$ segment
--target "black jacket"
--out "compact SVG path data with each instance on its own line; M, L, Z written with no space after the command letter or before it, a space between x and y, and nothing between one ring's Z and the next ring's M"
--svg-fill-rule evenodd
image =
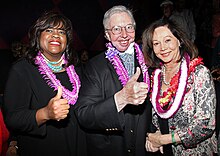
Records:
M118 112L116 106L114 99L114 94L123 88L114 69L111 63L105 58L105 54L101 53L90 60L85 69L85 74L82 80L82 84L78 101L75 110L80 124L85 128L86 134L87 143L88 155L93 156L144 156L148 155L145 149L146 134L150 127L151 121L151 104L147 101L141 105L137 106L131 105L127 105L122 111ZM139 81L142 81L142 77L141 75ZM137 60L136 61L135 65L138 65Z
M4 104L3 106L5 121L10 131L16 134L18 143L18 149L19 155L24 156L62 156L60 155L69 156L83 156L84 153L79 153L85 151L83 133L80 129L76 118L74 112L74 106L72 105L69 112L68 117L60 121L50 120L40 126L37 125L36 118L36 111L41 108L46 106L51 98L52 98L58 93L49 87L44 79L43 79L36 66L34 66L23 59L12 66L10 71L9 76L4 94ZM72 87L66 72L56 74L57 77L66 88L71 89Z

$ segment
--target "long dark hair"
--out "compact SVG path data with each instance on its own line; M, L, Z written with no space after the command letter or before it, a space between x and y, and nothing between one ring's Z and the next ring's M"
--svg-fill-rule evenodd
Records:
M40 36L43 31L49 28L58 27L62 26L60 28L66 31L67 39L67 45L65 51L65 56L68 62L68 65L73 64L75 65L78 61L78 58L76 53L73 49L73 30L71 21L66 17L62 14L58 12L50 11L42 14L30 28L28 33L29 41L29 48L25 56L26 56L27 59L34 64L34 59L39 51L41 50L40 45Z
M148 65L152 67L159 67L160 65L161 60L156 56L153 50L153 42L152 40L155 29L161 26L167 26L167 27L172 33L180 42L180 55L181 57L179 61L181 60L184 55L184 54L186 51L189 55L191 59L192 59L198 56L198 50L197 48L191 40L187 37L186 33L182 31L178 25L174 22L170 20L164 19L162 20L158 20L152 23L149 27L145 29L142 35L143 49L144 55Z

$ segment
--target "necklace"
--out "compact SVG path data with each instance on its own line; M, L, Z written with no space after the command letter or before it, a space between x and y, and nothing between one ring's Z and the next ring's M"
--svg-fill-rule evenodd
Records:
M45 55L41 53L42 56L45 60L49 68L53 70L52 71L56 72L60 72L63 68L63 66L62 66L64 63L64 53L59 60L55 62L53 62L48 59L47 59ZM53 66L57 64L60 64L56 66Z
M58 90L58 86L61 86L62 90L63 90L62 97L68 100L68 103L74 105L76 102L78 98L78 95L80 87L81 86L79 78L75 70L73 65L70 65L70 66L66 68L66 71L73 89L74 90L70 91L63 86L62 85L60 81L56 78L56 76L49 67L46 62L46 61L42 55L41 51L40 53L39 51L38 54L35 59L35 63L38 65L38 69L40 73L44 79L51 88L54 88L54 90ZM64 62L66 62L65 58L64 57Z
M129 79L128 72L125 68L121 60L118 55L120 53L115 47L114 48L110 42L106 44L107 49L108 48L105 54L107 59L111 62L119 77L119 79L122 85L124 86L127 82ZM140 66L142 70L143 76L143 81L147 83L149 87L148 88L148 92L150 88L150 81L148 73L148 67L146 66L143 54L138 45L135 43L134 45L137 59Z
M188 76L190 73L195 71L195 67L200 64L203 64L202 59L201 57L196 58L191 61L189 56L186 52L181 62L180 70L174 77L171 82L172 86L161 96L160 95L159 90L161 90L161 86L160 82L161 76L161 70L157 68L154 72L152 79L152 86L151 101L154 109L158 115L162 118L167 119L175 115L182 103L182 101L186 92L186 88ZM168 105L165 110L164 105Z
M159 90L161 89L161 85L159 85L160 81L160 77L161 71L160 69L156 69L154 73L153 80L152 94L151 97L152 104L156 112L161 118L165 118L165 119L169 118L175 114L181 105L181 102L184 96L185 91L187 82L187 76L188 70L187 63L189 58L187 56L187 62L186 59L183 59L180 67L180 76L177 84L173 90L173 95L174 93L175 97L172 104L170 104L166 110L163 109L163 105L161 105L160 96ZM169 95L170 97L172 93L172 92L170 90ZM170 99L166 101L167 103L170 102Z
M60 63L62 60L63 62L64 57L64 53L59 60L55 62L51 61L48 59L47 58L44 54L41 53L42 57L44 58L47 63L54 65Z
M179 62L177 66L178 70L176 70L174 75L170 80L169 82L166 82L166 67L164 66L162 66L162 76L163 74L162 80L165 85L168 86L171 84L171 81L175 75L179 72Z
M48 63L47 62L48 67L53 71L56 73L61 72L59 71L63 70L63 66L62 65L64 64L57 65L59 66L54 66Z

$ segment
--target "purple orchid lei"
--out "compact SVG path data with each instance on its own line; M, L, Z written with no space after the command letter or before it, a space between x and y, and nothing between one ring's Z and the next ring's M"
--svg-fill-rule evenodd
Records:
M120 53L115 47L114 48L110 42L106 44L107 50L105 53L106 57L112 64L118 75L122 85L124 86L127 82L129 79L128 72L125 68L118 55ZM148 84L148 92L150 88L150 81L148 71L148 67L146 66L143 54L138 45L138 44L135 43L134 45L137 59L138 59L139 64L142 70L143 76L143 81Z
M76 72L73 65L71 65L68 67L66 69L69 79L72 85L73 90L71 91L70 91L63 86L62 85L60 81L56 78L56 76L48 66L46 62L41 53L42 52L38 52L38 54L35 59L35 64L39 65L38 66L38 69L40 73L48 85L55 90L58 90L58 86L60 86L61 87L63 92L62 93L62 97L66 99L67 99L69 104L74 105L76 102L78 98L78 96L79 90L81 85L79 77ZM65 59L64 57L64 62L68 62Z

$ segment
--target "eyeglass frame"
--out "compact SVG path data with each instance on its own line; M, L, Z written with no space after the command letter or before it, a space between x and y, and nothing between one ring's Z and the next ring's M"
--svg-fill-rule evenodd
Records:
M122 31L122 27L123 28L125 29L127 33L131 33L135 32L135 28L136 29L134 24L127 24L127 25L123 27L123 26L115 26L110 29L104 29L107 31L111 31L114 35L118 35L121 34ZM113 32L114 27L115 28L120 28L120 32L118 34ZM127 29L128 26L132 26L133 27L133 31L132 32L128 32Z

